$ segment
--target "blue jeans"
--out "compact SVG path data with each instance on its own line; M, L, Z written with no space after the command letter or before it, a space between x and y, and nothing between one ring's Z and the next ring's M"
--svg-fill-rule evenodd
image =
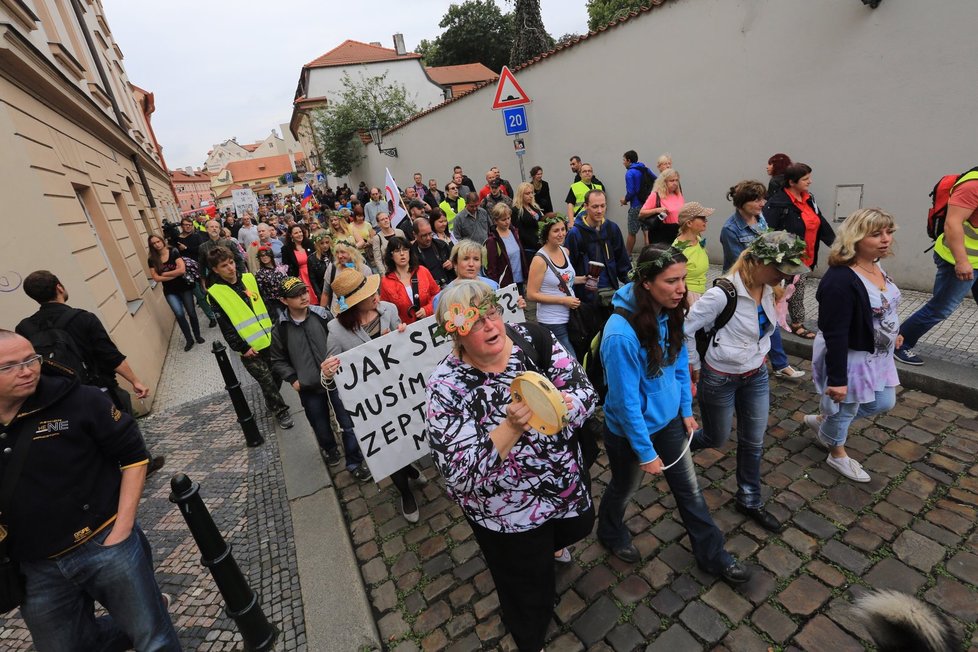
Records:
M569 339L568 328L566 323L562 324L552 324L540 323L550 330L558 341L572 358L577 359L575 351Z
M875 393L875 400L867 403L838 403L839 411L833 415L825 416L820 427L820 431L823 437L835 446L844 446L847 439L848 429L852 421L857 418L869 417L889 410L894 407L896 399L895 387L887 387Z
M776 372L789 366L788 359L783 347L781 332L781 327L776 325L774 330L771 335L771 345L769 355L772 367Z
M101 545L112 529L108 527L87 542L55 559L20 562L27 584L27 596L21 610L37 649L43 651L78 651L128 649L134 646L138 650L181 650L179 642L155 579L150 545L137 523L128 538L110 547ZM103 605L110 615L96 619L94 615L94 600Z
M327 398L327 394L303 390L299 392L299 397L308 421L314 432L319 447L330 453L338 448L332 429L330 418L330 403L332 403L338 423L341 429L346 463L346 468L352 471L364 461L353 428L352 421L341 403L335 389Z
M724 537L710 515L709 510L698 484L691 455L687 450L680 462L665 471L664 475L673 494L682 520L688 534L697 563L706 572L718 574L733 562L733 558L724 548ZM637 457L627 438L616 435L605 428L604 441L612 476L601 499L596 537L608 548L615 549L628 545L631 541L631 535L623 520L627 502L638 489L645 475L639 466ZM685 447L687 436L682 420L678 417L652 436L656 450L665 464L673 463Z
M770 397L767 367L763 365L753 375L742 377L721 374L703 364L697 389L703 427L694 434L691 449L718 448L726 443L731 433L732 419L735 413L737 417L737 458L736 475L738 487L736 499L739 503L748 508L762 507L760 473L760 464L763 451L763 442L768 420Z
M932 298L901 325L900 334L904 336L903 349L915 347L921 337L927 333L931 328L951 315L969 293L974 292L975 280L961 281L956 276L954 265L947 262L935 253L934 258L937 267Z
M177 322L184 336L188 343L193 342L195 337L200 337L200 329L196 310L193 304L193 291L189 289L178 294L166 294L166 299L172 311L176 317Z

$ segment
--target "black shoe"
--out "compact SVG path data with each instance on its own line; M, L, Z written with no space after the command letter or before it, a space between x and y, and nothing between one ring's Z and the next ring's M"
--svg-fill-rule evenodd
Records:
M416 500L410 491L406 496L402 496L400 504L402 514L407 521L412 524L419 522L420 512Z
M320 453L325 463L329 466L335 466L341 462L342 457L338 449L335 448L331 451L327 451L323 449L320 449Z
M748 582L751 576L751 571L744 565L740 562L735 560L728 566L721 571L720 575L723 580L731 584L742 584Z
M215 318L210 318L208 326L210 328L214 328L217 324L217 322Z
M372 475L365 463L355 468L351 471L351 475L358 481L363 482L371 479Z
M762 506L755 508L750 508L738 503L736 505L736 511L747 516L766 530L777 533L784 529L784 525L780 522Z
M283 429L290 429L294 427L294 420L288 412L278 416L277 418L279 426Z
M164 466L165 462L165 457L166 456L162 455L151 456L151 458L148 467L147 476L153 474Z
M626 563L633 564L638 563L641 559L641 555L635 546L631 543L615 548L610 547L602 542L602 544L612 552L611 553Z
M190 351L193 347L194 346L194 342L193 341L189 341L185 344L184 349L185 353L186 352Z
M196 342L199 344L204 344L206 340L202 337L203 336L198 335L196 337Z

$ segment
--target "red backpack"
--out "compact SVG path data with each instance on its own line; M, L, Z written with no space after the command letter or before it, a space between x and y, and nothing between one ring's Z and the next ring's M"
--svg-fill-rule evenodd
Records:
M927 234L932 240L936 240L943 232L948 208L949 197L952 189L959 179L970 172L978 172L978 165L965 173L943 176L934 187L930 194L932 201L932 206L928 211L926 228Z

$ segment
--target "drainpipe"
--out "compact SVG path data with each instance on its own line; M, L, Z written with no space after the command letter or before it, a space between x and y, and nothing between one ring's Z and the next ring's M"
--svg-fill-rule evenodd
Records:
M108 96L119 127L125 130L122 113L100 58L91 34L84 17L84 11L79 0L72 0L71 3L78 22L93 60L104 90ZM129 158L136 170L148 199L151 208L156 209L157 207L146 176L137 154L133 153Z

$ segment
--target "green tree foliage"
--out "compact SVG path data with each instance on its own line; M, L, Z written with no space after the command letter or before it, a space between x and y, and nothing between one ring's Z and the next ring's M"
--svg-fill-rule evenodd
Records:
M419 110L403 84L388 82L387 73L366 78L361 72L358 80L354 80L345 72L342 80L343 89L335 99L330 98L326 108L315 113L313 119L324 165L334 176L346 176L364 158L363 146L358 134L376 124L386 129L408 118Z
M438 59L438 49L436 41L430 41L426 39L422 39L414 51L422 57L422 62L425 66L429 66L436 65L431 62Z
M445 31L430 45L430 52L424 55L426 64L433 66L456 65L480 62L497 73L509 61L513 38L512 14L504 14L492 0L467 0L461 4L451 4L438 26Z
M554 40L546 31L543 24L540 9L540 0L515 0L515 8L512 15L513 33L513 41L509 59L509 67L515 67L551 49L554 44Z
M649 6L651 0L587 0L587 9L589 18L588 23L589 30L593 31L612 21L625 17L630 13Z

